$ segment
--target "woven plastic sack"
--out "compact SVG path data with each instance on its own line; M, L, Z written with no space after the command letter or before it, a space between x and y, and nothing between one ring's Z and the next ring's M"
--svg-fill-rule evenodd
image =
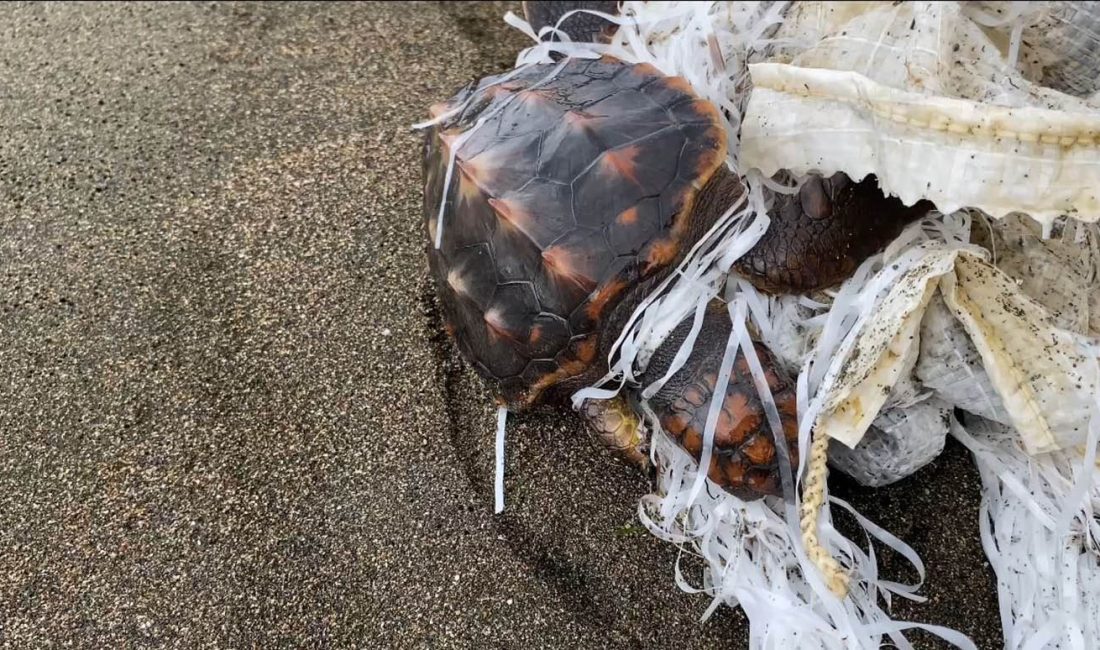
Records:
M880 413L867 433L854 449L832 440L829 451L830 464L865 486L874 487L885 486L910 476L935 459L943 450L950 423L951 405L937 398L932 398L904 408L887 409Z

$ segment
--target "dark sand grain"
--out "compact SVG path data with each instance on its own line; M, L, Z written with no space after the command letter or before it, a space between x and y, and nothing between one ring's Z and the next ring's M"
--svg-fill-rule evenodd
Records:
M523 39L499 21L506 5L385 4L344 5L44 4L3 5L0 24L0 639L5 647L745 647L744 616L727 608L700 625L707 598L678 593L671 576L677 550L640 531L633 512L646 482L603 455L569 417L534 416L515 421L510 431L506 514L491 516L492 410L486 395L438 335L426 276L420 217L420 139L407 129L429 105L474 76L508 68ZM967 456L954 444L937 463L901 485L874 492L838 485L861 509L913 544L929 564L928 605L899 605L900 616L959 627L988 649L999 646L995 596L977 533L977 477ZM908 577L888 555L884 570Z

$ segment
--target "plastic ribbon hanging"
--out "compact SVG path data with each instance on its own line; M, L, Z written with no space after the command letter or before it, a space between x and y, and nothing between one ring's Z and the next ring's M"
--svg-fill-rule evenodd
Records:
M497 412L497 422L494 447L495 453L494 496L494 514L500 514L504 508L504 483L505 461L505 437L507 422L508 408L500 406Z

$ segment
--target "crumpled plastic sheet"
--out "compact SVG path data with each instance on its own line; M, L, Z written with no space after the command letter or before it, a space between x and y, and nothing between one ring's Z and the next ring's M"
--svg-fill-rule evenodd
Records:
M863 305L860 318L833 353L822 385L824 407L816 416L815 427L854 448L902 376L906 376L916 360L922 319L934 295L940 295L952 316L962 325L980 358L986 374L1011 422L1033 454L1081 444L1092 412L1093 394L1100 383L1100 369L1083 336L1060 327L1045 307L1022 291L1015 279L988 262L988 252L968 244L930 241L908 248L867 283L869 289L886 284L885 294ZM923 363L925 377L937 382L936 372L947 368L926 357ZM954 401L952 394L940 393L947 401Z
M944 448L949 426L952 405L937 398L931 398L904 408L887 409L880 413L865 436L854 449L834 440L830 444L829 461L832 466L850 476L863 485L871 487L885 486L910 476L937 458Z
M982 363L980 354L961 324L955 319L941 298L937 297L930 302L922 323L920 349L914 373L924 387L931 390L945 401L964 410L1003 424L1010 424L1011 420Z
M776 37L783 40L775 55L750 67L754 89L744 115L742 159L745 168L756 167L766 176L785 168L797 174L845 172L856 180L873 173L884 190L909 204L930 198L944 213L975 207L997 218L1022 211L1048 225L1057 217L1069 213L1088 221L1100 220L1100 105L1032 83L1005 61L1007 56L957 2L837 3L797 2Z

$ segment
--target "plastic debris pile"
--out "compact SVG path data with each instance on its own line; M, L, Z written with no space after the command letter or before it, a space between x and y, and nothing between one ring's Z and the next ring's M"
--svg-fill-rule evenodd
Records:
M997 577L1006 648L1086 647L1100 639L1100 472L1097 467L1100 309L1100 228L1100 104L1095 85L1100 75L1099 10L1074 2L795 2L624 2L610 43L541 42L525 22L511 14L506 19L539 43L521 53L516 66L551 61L555 53L585 58L609 55L683 77L722 110L730 144L728 165L746 181L747 193L700 242L677 272L640 305L614 347L605 379L575 395L574 402L608 397L639 376L652 352L685 317L701 321L704 306L717 295L726 298L734 325L729 346L750 352L752 338L765 342L797 377L801 467L785 480L786 496L747 503L723 492L648 417L659 484L639 505L639 516L653 534L702 555L708 568L701 585L690 585L677 568L675 578L682 588L714 597L706 616L721 604L742 607L750 618L752 647L910 647L902 632L922 627L963 648L974 645L957 631L891 620L888 607L895 596L919 600L920 584L902 585L879 576L875 555L833 528L830 506L851 510L869 537L896 550L924 574L920 558L909 546L830 496L817 457L868 485L881 486L911 475L939 455L949 433L972 451L983 480L981 539ZM764 296L729 271L733 262L756 243L769 226L764 188L792 192L771 178L783 169L797 175L843 172L857 180L874 173L883 189L909 203L929 198L940 210L910 227L837 289L813 296Z

